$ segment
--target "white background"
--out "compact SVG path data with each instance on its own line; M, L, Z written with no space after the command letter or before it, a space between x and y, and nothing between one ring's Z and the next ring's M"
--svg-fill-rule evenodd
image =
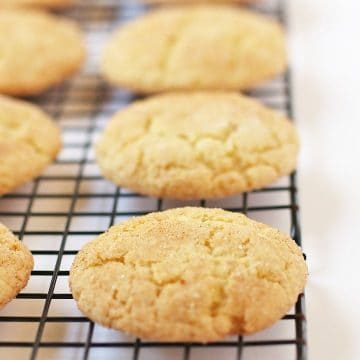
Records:
M359 114L360 104L360 3L355 0L290 0L291 26L290 44L295 78L295 111L302 138L302 158L300 162L300 179L303 233L303 240L310 268L310 279L307 289L307 305L309 352L310 360L327 359L360 359L360 282L359 278L360 260L360 166L359 162L360 148L360 118Z

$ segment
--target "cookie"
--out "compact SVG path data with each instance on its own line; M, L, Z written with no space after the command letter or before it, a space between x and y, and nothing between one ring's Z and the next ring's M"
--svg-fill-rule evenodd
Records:
M150 4L164 4L168 5L173 4L190 4L188 5L199 4L204 3L209 4L213 3L214 4L237 3L246 4L254 3L258 0L137 0L140 2Z
M30 276L33 266L33 258L30 252L25 245L14 236L4 225L0 223L0 309L17 295L26 285Z
M85 52L82 36L78 27L74 22L51 15L44 12L31 10L10 10L0 10L0 47L1 51L0 72L0 93L19 96L39 94L50 87L61 82L78 70L84 59Z
M118 185L148 195L184 199L194 199L220 197L260 188L291 172L295 168L299 145L295 128L283 115L265 107L255 100L235 93L224 93L198 92L196 93L178 93L158 95L135 103L115 114L96 145L96 158L104 176Z
M286 66L286 55L284 33L279 24L259 14L235 7L216 5L201 5L197 6L166 7L152 12L120 28L113 36L105 48L101 66L103 74L108 81L115 85L124 87L142 93L148 93L178 90L235 90L251 88L283 72Z
M281 318L294 305L306 282L307 268L300 250L291 238L277 230L251 220L243 215L218 209L180 208L152 214L134 219L113 227L83 248L76 257L70 271L70 287L80 310L94 322L141 337L164 341L199 342L216 341L228 335L242 334L247 335L266 328Z
M62 8L71 5L75 4L78 0L0 0L0 7L17 7L24 6L35 7L58 8Z
M35 106L22 101L9 98L10 97L0 96L0 195L10 192L16 187L38 176L51 161L55 158L61 147L60 132L56 125L53 122L45 113Z

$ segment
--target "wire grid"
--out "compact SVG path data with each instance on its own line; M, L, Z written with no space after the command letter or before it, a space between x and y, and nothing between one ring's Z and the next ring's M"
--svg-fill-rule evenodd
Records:
M219 342L208 344L178 344L143 341L112 330L105 329L91 322L77 310L67 285L70 265L74 256L83 244L105 230L114 223L154 211L180 206L191 205L223 208L247 214L254 219L268 223L290 233L300 246L301 238L298 213L296 173L267 188L244 194L223 199L186 202L149 198L114 186L102 178L94 161L93 144L110 115L134 100L133 94L124 91L111 89L104 83L98 74L98 62L102 47L112 29L149 9L133 3L126 4L110 0L101 2L88 0L66 14L76 19L81 25L86 34L88 49L88 62L80 75L34 100L57 120L63 132L64 147L57 161L47 169L45 173L33 182L0 199L0 221L9 226L32 250L36 264L27 288L0 313L0 358L22 359L26 358L37 359L179 359L306 359L306 348L304 298L302 294L293 310L273 327L258 334L247 337L231 337ZM292 117L291 85L290 72L250 93L266 104ZM280 0L276 0L255 8L285 23L284 6Z

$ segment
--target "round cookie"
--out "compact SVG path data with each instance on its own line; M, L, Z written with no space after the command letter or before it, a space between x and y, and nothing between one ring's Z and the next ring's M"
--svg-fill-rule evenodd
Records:
M291 172L295 168L299 144L295 128L283 115L265 107L255 100L235 93L217 93L199 92L197 93L184 93L164 94L136 102L116 114L107 126L96 146L96 158L104 176L120 186L126 187L147 195L184 199L194 199L220 197L260 188Z
M134 219L112 227L108 231L83 247L76 257L70 271L70 287L80 310L94 322L141 337L164 341L177 341L202 342L215 341L229 335L254 333L271 325L283 316L293 306L304 287L307 276L307 268L300 249L291 238L277 230L251 220L243 215L218 209L180 208L152 214Z
M45 113L35 106L25 102L0 95L0 195L10 192L16 187L38 176L49 163L53 161L60 149L61 145L60 132L55 124Z
M0 309L20 292L26 285L30 276L33 266L33 258L30 252L25 245L14 236L4 225L0 223Z
M177 4L188 4L186 5L201 4L203 3L208 4L219 4L234 3L249 4L254 3L258 0L139 0L137 1L149 4L164 4L168 5Z
M78 27L74 22L39 11L29 10L16 10L2 9L0 13L0 47L1 51L0 72L0 93L18 96L39 94L48 88L61 82L78 70L84 60L85 52L82 36Z
M19 7L23 6L36 7L57 8L61 8L69 6L74 4L79 0L0 0L0 7Z
M284 71L286 64L286 54L283 30L278 23L254 12L236 7L216 5L201 5L197 6L167 7L155 10L136 20L120 28L113 36L105 48L102 63L102 71L106 79L113 84L143 93L148 93L178 90L235 90L251 88Z

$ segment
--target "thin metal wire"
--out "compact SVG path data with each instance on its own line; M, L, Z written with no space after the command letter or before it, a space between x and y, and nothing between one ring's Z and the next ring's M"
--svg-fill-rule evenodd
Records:
M91 144L90 137L93 131L91 127L90 127L87 133L88 142L84 146L82 159L80 161L79 171L77 176L76 181L74 192L63 235L58 255L53 273L52 278L46 299L34 344L31 355L31 360L35 360L40 344L44 329L52 298L53 298L55 287L58 276L63 255L65 248L67 238L70 228L73 212L74 212L77 199L77 195L79 192L81 179L87 159L87 151Z
M83 360L88 359L88 358L90 354L91 345L94 331L94 323L91 321L89 324L89 328L87 337L86 342L84 347L84 351Z
M295 329L297 341L296 350L297 358L301 359L305 358L306 354L306 341L305 337L306 331L305 310L305 306L304 295L301 295L298 301L295 306L296 314L302 314L303 316L295 321ZM296 206L292 206L291 210L291 227L290 232L292 237L297 243L300 247L302 244L301 231L299 221L299 208ZM297 191L296 189L297 175L295 171L290 177L290 182L293 189L290 193L290 199L292 205L297 205ZM290 99L292 98L291 89L291 76L290 72L287 72L286 76L289 86L286 92L286 96ZM293 106L291 101L288 101L287 112L292 119L294 115ZM307 257L304 255L305 259Z
M18 299L44 301L40 316L14 315L0 316L0 324L14 323L19 324L31 323L38 326L33 341L0 341L0 348L25 348L31 350L31 359L40 358L39 350L45 348L81 348L83 360L90 358L92 349L106 349L111 348L132 350L132 359L139 359L142 349L163 347L181 349L184 359L191 360L193 349L234 348L237 360L246 358L244 349L249 347L294 346L297 360L306 360L306 338L304 297L300 296L295 308L295 313L284 316L283 320L295 324L295 338L287 339L255 340L239 337L235 340L212 343L206 345L198 343L178 343L144 342L139 339L132 341L97 341L95 334L96 325L83 316L55 316L48 312L53 300L72 300L72 295L67 292L55 292L55 287L59 278L68 277L69 271L60 267L64 256L74 256L78 251L66 248L67 240L73 236L96 236L101 231L92 229L74 230L71 226L72 222L81 217L87 217L93 219L109 219L108 225L112 225L120 217L137 216L146 214L152 210L143 209L129 210L121 203L131 199L144 199L141 195L124 191L118 187L108 191L99 190L85 191L80 186L85 181L91 183L102 181L102 176L87 172L87 167L93 165L95 161L88 155L93 142L93 137L103 126L97 122L100 115L106 118L120 107L138 98L129 93L119 92L111 93L99 77L86 73L80 76L79 84L72 80L38 99L38 103L50 112L55 119L62 119L59 123L64 132L74 134L74 138L65 142L64 147L72 156L57 160L54 167L73 166L77 170L71 176L67 173L45 174L36 179L30 191L5 195L0 201L12 202L21 201L27 202L24 210L11 210L11 206L0 211L0 217L6 219L16 218L21 220L21 225L16 233L22 238L29 236L58 236L62 239L57 249L37 249L32 251L35 256L55 256L56 260L52 270L33 270L32 278L51 278L47 293L24 292L18 295ZM247 214L262 212L287 211L290 215L292 236L301 246L301 236L297 195L296 173L289 177L289 185L271 187L243 195L235 206L225 207L226 209ZM107 32L116 25L131 18L140 10L135 6L126 7L114 0L109 0L103 3L93 0L88 0L69 14L77 19L85 31L94 31L94 23L101 22L101 32ZM290 71L275 84L263 89L253 90L250 94L260 99L268 105L293 115ZM46 324L82 324L87 327L86 335L83 341L63 341L59 338L54 341L43 341L44 331ZM281 204L253 205L249 203L249 196L256 194L284 194L288 194L288 201ZM45 216L52 221L65 218L64 231L56 229L45 230L29 228L30 219L40 219ZM35 202L41 200L54 200L69 201L69 211L42 211L35 208ZM79 210L76 205L79 200L88 201L97 199L113 201L110 209ZM278 0L276 6L265 8L260 4L257 9L276 18L285 24L286 18L283 0ZM41 185L59 182L74 184L73 188L70 192L49 190L45 193L41 191ZM167 207L163 199L156 199L153 210L161 210ZM71 123L72 117L84 117L84 123ZM116 107L107 107L107 101L110 96ZM199 206L209 206L209 201L201 200ZM91 108L83 110L82 107L90 104ZM77 151L80 156L74 156Z
M237 360L241 360L243 358L243 354L244 340L242 336L238 336L237 356ZM248 213L248 193L244 193L242 197L242 206L244 215L247 215Z
M184 347L184 349L183 360L188 360L190 359L191 351L191 346L190 344L186 344Z
M142 342L138 339L134 342L91 342L91 348L129 348L134 349L133 359L138 359L140 350L146 348L179 348L187 346L183 343L153 342ZM264 347L271 346L292 345L296 345L303 342L296 339L292 339L290 340L273 340L251 341L243 341L243 347ZM45 348L84 348L86 344L85 342L61 342L49 341L40 343L40 347ZM200 343L191 343L191 347L198 348L232 348L237 349L239 342L237 341L224 341L222 342L210 343L206 344ZM34 343L29 341L17 342L4 341L0 343L0 347L24 347L29 348L33 347ZM266 354L265 350L264 354Z

